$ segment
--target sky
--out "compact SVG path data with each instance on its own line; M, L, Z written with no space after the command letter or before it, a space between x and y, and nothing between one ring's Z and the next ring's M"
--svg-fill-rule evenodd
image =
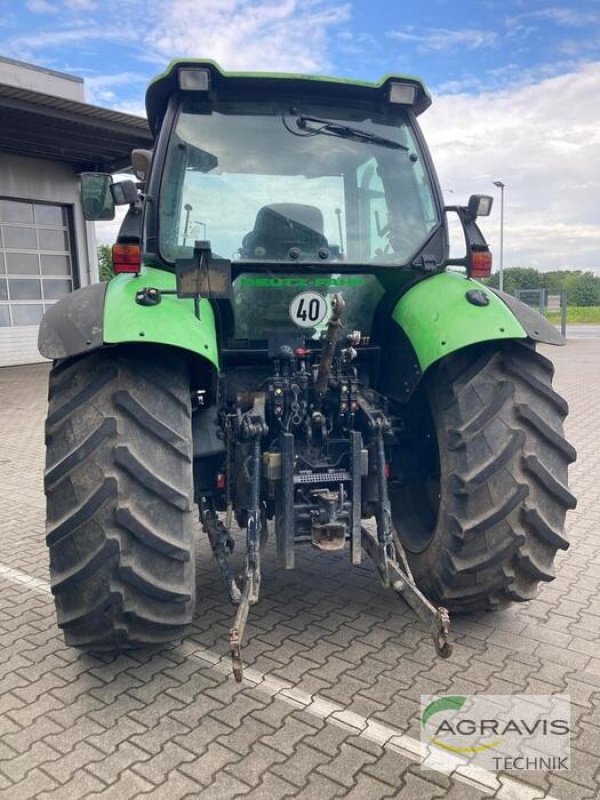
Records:
M556 268L588 268L600 272L600 0L561 3L541 0L484 0L480 2L428 0L338 0L24 0L0 0L0 55L83 76L89 103L143 115L146 83L175 57L205 57L217 60L224 69L305 72L375 80L388 73L406 73L422 77L433 95L433 106L420 117L448 205L466 202L471 192L495 196L493 212L481 225L499 264L500 197L494 181L505 183L504 266L530 266L545 270Z

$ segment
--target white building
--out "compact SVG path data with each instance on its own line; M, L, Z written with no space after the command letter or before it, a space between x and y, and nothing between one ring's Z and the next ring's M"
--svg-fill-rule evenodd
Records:
M43 360L37 350L38 325L44 310L70 291L98 280L94 226L83 219L79 189L79 173L86 171L113 172L128 166L131 148L150 146L151 136L145 119L85 104L83 79L7 59L0 58L0 367Z

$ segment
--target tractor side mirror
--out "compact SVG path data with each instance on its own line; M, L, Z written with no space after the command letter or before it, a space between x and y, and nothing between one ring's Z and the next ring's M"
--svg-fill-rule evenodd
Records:
M111 174L97 173L82 173L80 177L81 181L81 189L82 203L84 218L89 221L100 221L113 220L115 215L115 203L111 192L112 178Z
M153 151L145 149L134 149L131 153L131 158L133 170L136 177L141 181L145 181L148 176Z

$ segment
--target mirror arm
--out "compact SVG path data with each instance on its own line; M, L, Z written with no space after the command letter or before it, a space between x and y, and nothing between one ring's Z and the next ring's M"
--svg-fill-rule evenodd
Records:
M462 258L450 258L445 261L446 265L469 267L470 258L470 254L475 251L488 250L488 245L479 227L476 222L476 217L469 213L468 208L464 206L448 206L444 208L444 212L453 212L457 214L460 220L462 226L466 249L466 255Z

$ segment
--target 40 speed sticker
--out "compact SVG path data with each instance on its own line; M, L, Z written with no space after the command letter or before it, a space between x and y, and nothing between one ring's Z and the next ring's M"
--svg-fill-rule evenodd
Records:
M310 291L306 291L296 295L290 304L289 311L291 320L298 326L304 328L310 328L316 326L324 320L328 313L329 307L326 298L316 292Z

